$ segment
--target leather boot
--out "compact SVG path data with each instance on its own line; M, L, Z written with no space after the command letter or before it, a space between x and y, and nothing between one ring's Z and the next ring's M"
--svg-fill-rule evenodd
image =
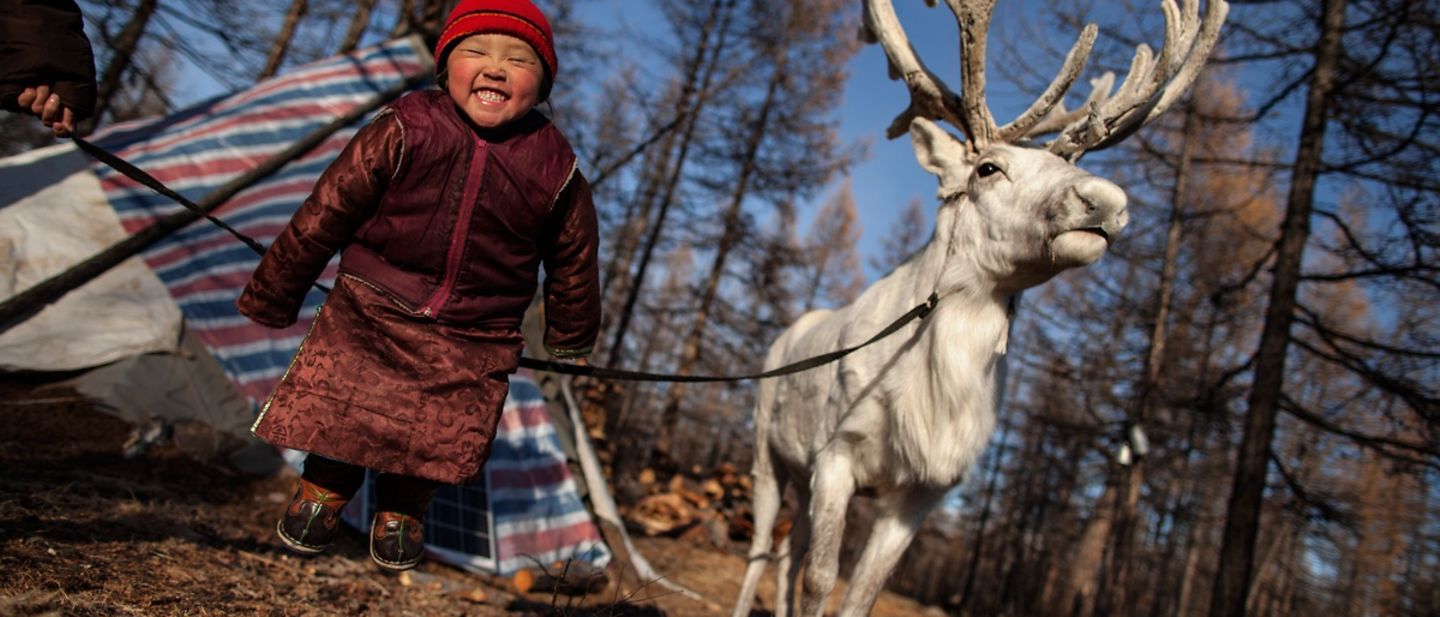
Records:
M383 568L397 571L408 570L416 566L422 558L424 548L422 523L420 519L397 512L380 511L375 513L372 523L370 537L370 553L373 561Z
M327 489L302 478L298 481L295 493L277 525L277 534L288 549L301 554L312 555L324 551L335 537L340 524L340 512L349 500L347 496Z

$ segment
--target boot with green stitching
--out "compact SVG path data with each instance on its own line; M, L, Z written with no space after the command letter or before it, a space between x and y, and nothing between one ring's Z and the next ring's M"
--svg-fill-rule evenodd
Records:
M348 501L348 496L335 492L302 478L298 481L295 493L277 526L278 536L288 549L297 553L311 555L323 552L335 537L340 524L340 512Z
M370 537L370 553L373 561L383 568L399 571L414 568L421 560L424 549L422 524L420 519L398 512L377 511L372 521Z

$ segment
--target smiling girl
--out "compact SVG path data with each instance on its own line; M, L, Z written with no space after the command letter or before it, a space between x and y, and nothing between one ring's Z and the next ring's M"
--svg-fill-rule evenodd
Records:
M545 268L546 349L555 358L584 358L597 336L600 316L596 218L590 190L566 138L534 107L547 99L558 69L549 21L529 0L462 0L450 14L435 51L440 89L407 94L355 135L263 258L236 305L246 317L270 327L294 324L305 294L335 252L341 252L340 276L286 373L255 422L254 433L276 446L309 452L296 490L276 529L289 549L306 554L321 553L335 536L340 510L362 484L366 468L376 471L377 511L370 526L371 557L382 568L413 568L423 554L422 518L436 487L473 481L487 457L522 345L520 321L538 286L538 268Z

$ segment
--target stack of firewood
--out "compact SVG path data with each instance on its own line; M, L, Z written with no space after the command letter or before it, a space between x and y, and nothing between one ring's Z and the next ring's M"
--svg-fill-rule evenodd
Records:
M676 474L664 481L659 480L653 470L647 469L640 475L639 482L648 488L648 494L624 512L626 521L633 531L649 536L674 537L717 548L727 548L731 542L748 542L754 527L750 507L752 487L750 475L739 472L733 465L723 464L712 470L692 469L690 474Z

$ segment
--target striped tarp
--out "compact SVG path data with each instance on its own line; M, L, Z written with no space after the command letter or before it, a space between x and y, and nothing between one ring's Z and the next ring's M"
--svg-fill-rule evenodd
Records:
M144 169L179 193L197 202L229 181L410 76L430 70L430 58L418 41L403 38L385 45L308 65L239 93L213 99L164 118L115 126L92 138L95 143ZM278 333L252 323L239 315L232 305L260 259L251 250L219 228L207 223L187 226L144 255L181 308L190 330L210 348L240 390L251 401L263 401L281 376L324 295L311 291L297 325ZM301 158L235 196L214 214L267 246L276 237L314 185L315 180L366 120L340 130ZM107 167L96 166L101 185L127 233L135 232L183 208ZM320 282L333 284L334 262Z
M485 481L467 486L445 486L437 494L425 521L426 543L432 555L465 568L508 576L524 568L543 567L572 558L598 565L609 562L611 555L577 493L577 488L540 391L524 370L513 377L491 456L485 467ZM346 522L365 530L376 503L369 481L344 513Z
M91 140L136 165L195 202L333 120L416 74L428 74L434 65L422 42L413 37L307 65L242 92L221 96L163 118L112 126ZM524 374L515 376L484 481L472 486L447 488L432 507L430 531L436 556L466 567L508 574L533 562L546 563L574 556L600 565L610 556L580 499L538 389ZM180 306L189 330L211 350L239 391L258 409L282 375L324 297L320 291L310 292L296 326L276 331L248 322L233 305L260 258L222 229L201 220L171 235L142 255ZM341 130L297 160L233 197L213 214L265 245L273 241L311 190L318 176L368 118ZM134 233L184 208L98 163L94 170L126 233ZM320 280L327 285L334 283L334 261Z

